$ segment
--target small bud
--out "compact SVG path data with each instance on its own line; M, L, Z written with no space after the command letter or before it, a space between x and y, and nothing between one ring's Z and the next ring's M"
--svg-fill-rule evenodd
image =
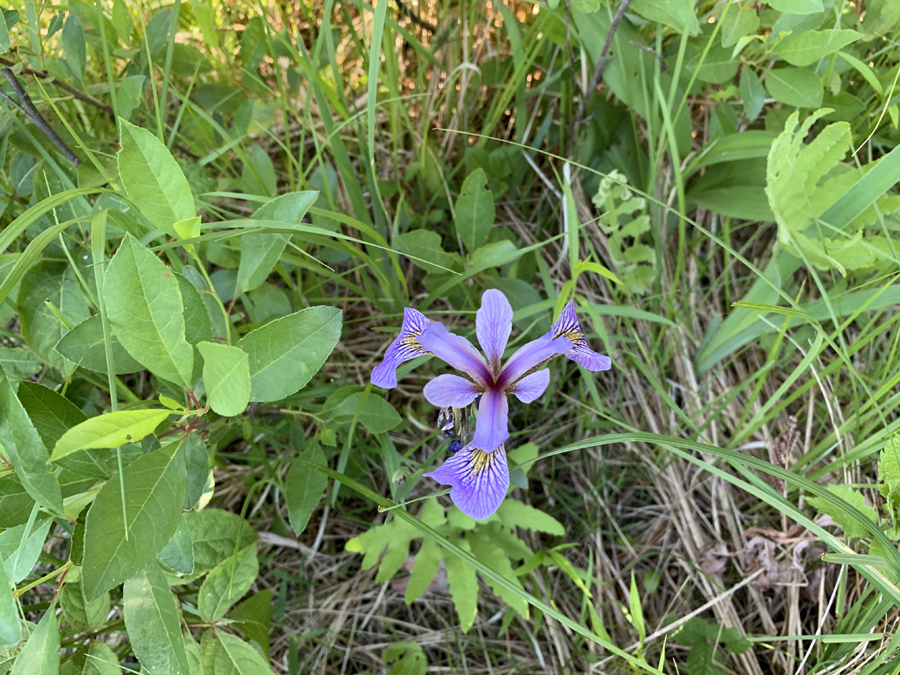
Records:
M448 449L450 453L454 454L460 450L463 446L462 442L458 439L452 439L449 444Z

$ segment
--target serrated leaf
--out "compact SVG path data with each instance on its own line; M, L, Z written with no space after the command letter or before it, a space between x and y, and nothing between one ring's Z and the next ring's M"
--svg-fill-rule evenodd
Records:
M129 198L152 224L164 233L177 238L173 225L177 222L195 217L195 206L190 187L180 168L165 146L152 134L121 119L120 126L122 148L118 155L119 174Z
M178 283L172 271L128 233L111 261L105 276L104 293L110 323L118 339L132 357L156 376L190 389L193 364L193 350L186 340L182 298Z
M5 374L0 369L0 442L20 481L31 497L49 511L59 516L63 516L63 506L62 495L59 483L48 463L49 455L46 448L14 392Z
M468 175L462 186L460 194L455 203L455 214L454 221L456 229L467 251L473 253L480 248L486 241L494 222L495 216L495 211L493 194L487 188L487 176L483 169L477 169Z
M110 610L110 593L104 593L93 600L88 600L84 594L82 585L79 581L65 583L60 593L60 606L67 621L78 631L86 631L96 629L103 625Z
M50 608L43 616L18 655L10 675L58 675L60 660L60 637L54 609Z
M345 545L346 550L364 554L362 569L369 569L380 562L379 570L376 576L376 583L389 580L402 566L408 555L410 542L417 537L416 532L404 521L395 519L385 524L373 527L362 534L348 541Z
M822 513L831 517L841 528L848 537L865 537L869 535L869 530L839 507L820 497L808 497L807 500L810 505L816 508ZM845 486L839 485L829 485L828 490L864 514L873 522L877 522L877 516L874 508L865 504L865 499L863 494Z
M201 642L200 653L201 672L205 675L272 675L272 671L257 651L251 646L238 638L213 628L205 633Z
M251 385L248 354L238 347L207 342L200 342L197 346L203 358L203 379L210 407L218 414L228 417L242 413L248 405L251 391Z
M21 639L21 625L15 599L12 594L13 582L9 579L4 565L0 565L0 648L9 648L18 645Z
M861 38L861 34L854 30L844 29L829 29L825 30L804 30L781 41L772 52L792 65L802 67L810 65L822 58L838 51Z
M422 647L413 642L396 642L386 648L382 654L382 658L385 664L396 663L388 672L387 675L426 675L428 668L428 662Z
M424 538L420 549L415 557L413 567L408 581L404 599L407 604L411 604L425 592L434 579L439 568L443 553L439 545L431 539Z
M104 414L87 420L67 430L57 442L50 460L55 461L80 450L114 448L139 441L150 434L172 413L168 410L124 410Z
M514 572L509 558L498 544L490 538L484 530L478 530L467 537L472 552L478 560L514 584L522 593L516 594L506 587L495 583L492 579L483 577L496 595L502 599L521 616L526 619L529 617L529 606L519 577Z
M177 675L189 673L189 667L181 628L177 601L157 563L152 563L125 581L123 608L125 624L132 647L142 666L152 675Z
M503 502L498 510L497 514L502 523L508 527L520 527L559 536L565 535L565 529L560 522L551 516L522 502L512 499L508 499Z
M330 307L319 306L308 308L269 323L248 333L237 344L248 354L251 379L251 401L277 401L300 390L322 366L340 338L342 311Z
M54 348L61 355L79 367L105 374L107 373L107 366L101 316L97 314L90 317L77 324L61 338ZM130 374L142 370L142 366L132 358L114 335L110 334L111 347L113 355L114 369L116 374Z
M230 607L242 597L254 582L258 573L258 562L256 545L252 544L222 562L208 574L200 589L198 607L202 618L210 623L223 617Z
M313 512L321 500L327 484L327 478L319 472L311 471L299 462L295 462L291 466L285 481L285 492L290 524L294 532L299 536L305 529ZM318 443L313 443L300 454L299 458L306 461L323 465L327 464L325 457Z
M114 478L106 483L96 496L86 518L84 546L83 579L86 595L90 599L120 584L144 567L162 550L177 528L186 491L186 479L184 462L180 444L175 443L139 457L126 466L123 473L125 508L124 516L119 480ZM129 528L126 540L125 524Z
M448 555L445 559L449 588L460 622L460 629L465 633L473 626L477 612L477 602L479 590L475 569L460 558L455 555ZM471 548L466 540L459 540L458 544L461 549L471 553Z

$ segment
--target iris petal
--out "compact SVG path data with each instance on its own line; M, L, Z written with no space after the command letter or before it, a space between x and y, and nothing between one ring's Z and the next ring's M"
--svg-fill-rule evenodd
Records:
M426 384L424 388L425 399L434 406L444 408L451 407L462 408L468 406L482 391L479 387L467 379L451 374L444 374L435 378Z
M482 356L469 341L462 337L449 332L441 323L431 322L419 337L418 342L424 350L436 356L447 363L458 371L468 376L475 382L486 389L493 379Z
M506 495L509 485L509 473L504 447L500 446L493 452L485 452L471 444L466 446L445 461L443 465L433 472L424 474L441 484L451 486L450 498L463 513L477 520L484 520L495 513Z
M549 370L545 368L522 378L517 382L507 389L508 393L515 395L522 403L531 403L542 395L549 384L550 378Z
M535 370L555 356L569 351L572 347L570 340L565 337L554 337L552 332L528 343L515 352L509 359L497 379L497 388L506 389L531 372Z
M509 302L504 294L498 290L490 289L483 294L481 307L476 314L476 333L479 343L488 359L492 373L497 374L500 370L501 360L511 332L513 311Z
M476 428L471 445L490 453L509 438L508 425L508 404L506 394L498 389L490 389L482 397L478 406L478 411L476 423Z
M389 346L381 363L373 369L371 377L372 384L384 388L392 388L397 385L396 370L402 363L426 354L417 339L431 322L424 315L412 308L404 308L404 318L399 335Z
M602 371L611 369L611 359L590 349L587 343L577 318L574 302L570 301L565 307L551 329L551 333L555 336L561 336L570 340L573 348L565 354L567 358L592 371Z

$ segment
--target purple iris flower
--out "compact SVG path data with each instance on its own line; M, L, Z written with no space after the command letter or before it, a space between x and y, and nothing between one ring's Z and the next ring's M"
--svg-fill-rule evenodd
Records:
M542 396L549 383L548 362L561 354L592 371L609 370L611 359L590 349L578 322L573 301L567 304L549 332L521 347L502 365L502 358L511 332L513 310L504 294L497 290L488 290L483 294L481 306L476 315L476 335L487 359L466 339L450 332L440 322L432 322L416 310L406 307L401 332L387 349L382 363L373 370L371 380L377 386L391 388L397 385L396 370L401 363L430 353L453 367L461 375L443 374L428 382L424 389L425 398L434 405L443 408L465 408L478 398L476 426L472 440L449 458L436 471L424 475L451 487L450 497L459 509L477 520L486 519L496 511L510 486L504 444L509 437L507 395L511 394L527 404Z

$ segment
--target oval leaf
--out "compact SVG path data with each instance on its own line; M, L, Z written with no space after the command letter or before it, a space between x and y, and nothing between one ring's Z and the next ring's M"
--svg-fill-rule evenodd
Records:
M287 475L285 489L290 524L296 535L300 535L306 528L312 513L320 502L327 484L327 477L319 472L310 470L304 465L300 463L293 463ZM300 458L308 462L325 465L326 459L318 443L314 443L301 454Z
M170 410L130 410L112 412L89 419L66 431L56 444L50 460L54 461L80 450L114 448L140 440L152 433L157 426L169 416Z
M200 342L197 346L203 358L203 379L210 407L217 413L224 416L234 416L243 412L249 402L251 391L251 385L248 354L239 347L218 344L210 342Z

